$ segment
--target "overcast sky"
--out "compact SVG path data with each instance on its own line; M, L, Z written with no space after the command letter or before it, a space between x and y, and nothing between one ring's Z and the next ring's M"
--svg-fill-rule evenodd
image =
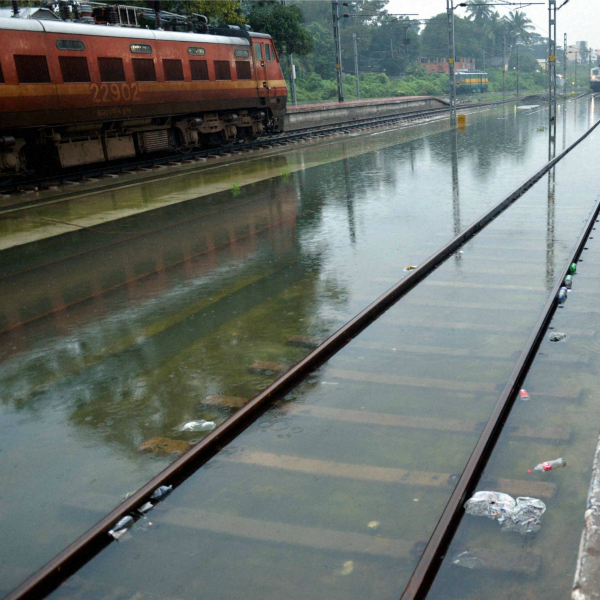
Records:
M564 33L567 33L569 45L577 41L587 41L590 47L600 49L600 0L569 0L568 4L558 11L557 25L558 43L562 47ZM446 0L389 0L387 7L388 12L397 13L418 13L420 18L427 18L446 10ZM535 0L544 4L520 9L519 6L501 7L489 7L503 14L508 14L509 10L523 10L536 26L536 32L544 36L548 37L548 0ZM464 16L466 12L464 8L456 8L456 15ZM557 5L561 5L563 0L558 0ZM486 0L491 4L495 0ZM455 0L456 5L461 0Z

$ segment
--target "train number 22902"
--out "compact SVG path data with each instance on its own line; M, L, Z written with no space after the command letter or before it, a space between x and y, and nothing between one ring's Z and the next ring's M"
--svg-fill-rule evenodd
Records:
M127 101L139 101L139 87L137 83L128 84L124 83L120 84L116 83L106 84L108 83L97 84L93 83L90 87L90 90L93 96L93 102L98 103L117 102L122 100Z

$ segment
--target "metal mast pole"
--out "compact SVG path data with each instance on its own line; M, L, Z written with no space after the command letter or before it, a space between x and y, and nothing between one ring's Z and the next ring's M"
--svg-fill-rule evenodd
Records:
M357 41L357 37L356 33L353 33L354 60L355 71L357 99L360 100L360 90L359 73L358 54Z
M332 0L333 27L336 58L336 74L338 93L338 100L340 103L344 102L342 66L341 45L339 23L339 2L336 0Z
M448 52L449 74L450 100L450 121L453 126L456 122L456 98L455 75L455 57L454 34L454 11L453 0L446 0L447 6L448 36Z
M518 38L516 42L517 58L517 102L519 101L520 87L520 73L519 52L519 47Z
M503 101L506 101L506 57L505 53L506 47L506 36L503 36L502 52L503 58L502 66L503 88Z
M486 53L484 48L483 53L483 72L485 72L486 66Z
M549 0L549 4L548 8L549 14L548 71L549 103L549 160L553 159L556 153L557 107L556 84L556 71L557 27L556 19L557 17L557 11L556 0Z
M563 94L566 98L567 92L567 63L568 59L567 48L567 35L565 32L564 37L564 61L563 84L564 82L563 89Z
M295 66L293 60L293 54L290 53L288 56L288 69L290 80L290 89L292 102L295 107L297 105L296 84L296 79ZM281 5L286 6L287 4L287 0L281 0Z

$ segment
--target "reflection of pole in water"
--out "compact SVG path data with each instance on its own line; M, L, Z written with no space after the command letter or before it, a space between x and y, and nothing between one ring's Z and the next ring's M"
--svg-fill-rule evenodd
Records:
M451 141L452 145L451 150L452 177L453 199L453 214L454 236L460 235L461 229L460 200L459 180L458 161L458 130L455 129L451 134ZM461 256L458 252L454 255L456 262L460 262Z
M554 283L554 252L555 230L555 170L553 167L548 174L548 195L547 218L546 258L546 275L547 285L551 288Z
M563 134L563 150L567 149L566 148L566 143L567 139L566 134L566 121L567 103L566 98L563 102L562 107L562 112Z
M346 203L348 218L348 222L351 244L356 245L356 232L354 211L350 180L350 172L347 158L343 158L346 193Z

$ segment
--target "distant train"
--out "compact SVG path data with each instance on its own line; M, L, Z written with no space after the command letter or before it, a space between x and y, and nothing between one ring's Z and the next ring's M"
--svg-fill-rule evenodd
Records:
M237 28L223 28L207 33L161 31L47 20L0 17L0 177L39 170L41 165L47 174L58 169L134 157L155 152L194 149L281 131L286 108L287 89L271 37Z
M456 88L457 94L466 94L483 93L487 91L489 82L487 72L482 72L458 71L455 76L456 82Z
M590 84L592 91L596 92L600 92L600 67L596 67L591 69L590 76Z

